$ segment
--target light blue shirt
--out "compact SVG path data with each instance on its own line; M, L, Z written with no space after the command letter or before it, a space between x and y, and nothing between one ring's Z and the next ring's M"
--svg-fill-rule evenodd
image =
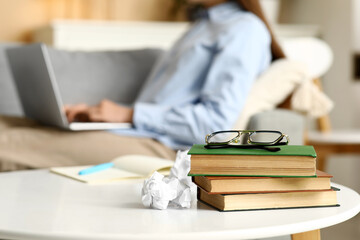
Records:
M119 134L153 138L174 149L185 149L196 143L204 143L205 135L214 131L231 129L240 114L252 85L257 76L267 68L271 62L270 35L265 25L258 17L251 13L243 10L235 2L227 2L208 9L207 16L198 20L193 25L157 63L145 83L135 103L133 121L135 129L114 131Z

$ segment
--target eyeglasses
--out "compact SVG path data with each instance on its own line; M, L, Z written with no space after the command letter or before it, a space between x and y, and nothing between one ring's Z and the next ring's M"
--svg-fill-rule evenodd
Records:
M279 131L267 130L249 131L251 130L229 130L227 131L219 131L206 135L205 140L206 144L205 147L210 149L219 148L227 148L231 147L240 148L259 148L264 149L270 151L279 151L281 148L267 148L270 146L287 145L289 142L289 137Z

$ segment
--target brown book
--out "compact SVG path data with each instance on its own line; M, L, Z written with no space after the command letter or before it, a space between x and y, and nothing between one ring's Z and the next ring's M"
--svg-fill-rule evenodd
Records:
M232 194L210 194L198 187L198 199L215 208L221 211L255 210L268 209L298 208L311 207L339 206L337 200L336 191L337 189L320 190L298 191L290 192L258 193Z
M296 177L298 178L290 177L230 177L222 176L218 177L208 176L194 176L192 181L205 190L210 194L221 194L240 193L263 192L278 192L295 191L318 190L331 189L330 181L332 177L330 174L317 170L316 177L308 178L310 177Z
M297 177L310 176L316 176L316 154L314 149L312 146L294 145L278 146L282 149L277 152L272 152L259 149L243 149L235 148L213 149L208 149L204 148L204 145L193 145L189 152L191 156L191 169L189 175L192 176L257 176L282 177L291 176Z

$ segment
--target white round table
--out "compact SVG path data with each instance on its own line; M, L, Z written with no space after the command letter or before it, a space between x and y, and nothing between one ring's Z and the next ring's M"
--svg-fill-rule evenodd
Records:
M22 171L0 174L0 239L44 240L67 239L85 240L97 239L101 240L128 239L250 239L285 235L290 234L298 237L300 233L319 229L345 221L356 215L360 210L360 198L358 193L341 185L332 184L342 190L338 194L339 207L311 208L284 210L241 211L237 212L219 212L199 202L195 201L190 209L176 209L158 210L146 208L141 204L140 195L143 180L130 180L108 185L88 185L60 176L51 173L47 170L35 170L31 171Z

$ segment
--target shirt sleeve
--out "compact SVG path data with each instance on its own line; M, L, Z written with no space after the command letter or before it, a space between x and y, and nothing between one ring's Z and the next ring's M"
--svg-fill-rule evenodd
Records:
M239 26L235 35L220 39L211 65L208 72L198 101L180 106L167 106L151 103L136 103L134 107L134 124L136 128L156 132L157 134L166 135L176 141L185 144L204 143L205 135L214 131L231 129L241 111L253 83L255 79L265 65L269 64L271 58L270 47L270 37L267 28L249 25L244 26Z

